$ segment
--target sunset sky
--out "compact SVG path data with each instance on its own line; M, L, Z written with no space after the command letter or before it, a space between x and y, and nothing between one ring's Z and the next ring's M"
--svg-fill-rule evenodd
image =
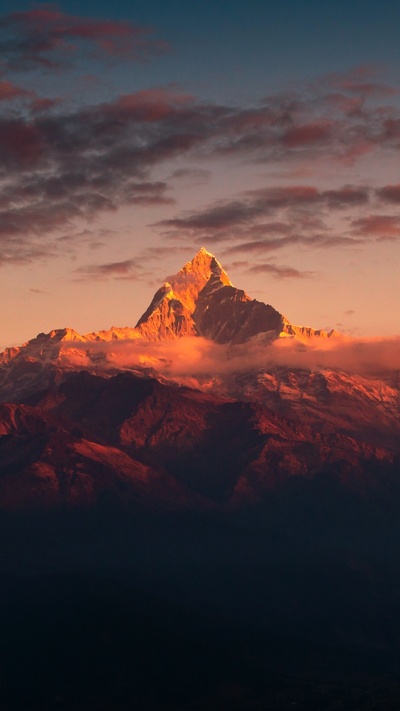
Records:
M255 0L87 1L41 4L13 1L0 1L0 128L1 184L0 203L1 277L0 348L21 343L43 331L70 326L81 333L116 326L134 326L157 287L204 246L218 257L234 283L255 298L270 303L296 324L337 329L354 336L392 336L400 333L400 3L386 0Z

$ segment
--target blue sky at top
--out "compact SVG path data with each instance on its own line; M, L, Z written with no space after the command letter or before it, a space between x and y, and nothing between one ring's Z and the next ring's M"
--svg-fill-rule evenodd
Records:
M153 85L176 82L186 89L206 98L233 101L244 96L253 100L285 83L294 83L329 72L340 71L363 64L375 64L391 75L399 76L400 4L392 1L360 0L272 0L226 0L222 1L172 0L168 2L142 0L110 2L70 1L57 4L67 14L124 20L153 27L158 37L170 43L171 51L160 60L151 62L151 66L137 66L129 72L120 68L112 72L121 90L129 83L139 86L149 82ZM23 11L41 4L13 1L12 11ZM0 13L10 12L10 3L1 1Z

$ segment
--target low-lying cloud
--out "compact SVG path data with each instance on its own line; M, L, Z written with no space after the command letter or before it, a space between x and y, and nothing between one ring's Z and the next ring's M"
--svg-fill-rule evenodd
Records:
M129 259L121 261L99 264L86 265L75 269L75 273L78 281L85 280L104 280L109 278L127 280L136 280L142 275L142 271L137 262L133 259Z
M328 338L315 336L304 342L287 336L268 344L268 337L233 346L216 344L202 337L185 337L172 341L148 342L137 340L80 343L72 342L63 347L68 350L81 352L80 361L87 359L86 366L92 361L103 370L148 368L168 378L222 377L233 373L254 370L267 371L281 367L314 371L332 369L369 377L384 377L391 371L400 371L400 336L389 338L352 338L339 335Z

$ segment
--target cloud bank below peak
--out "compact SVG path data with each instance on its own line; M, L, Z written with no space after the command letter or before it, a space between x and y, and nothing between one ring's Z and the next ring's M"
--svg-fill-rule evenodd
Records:
M392 338L353 338L339 335L331 338L312 337L305 342L292 338L282 338L268 344L257 338L243 344L233 346L217 344L202 337L183 337L179 339L157 342L146 342L142 340L80 343L74 341L63 344L63 349L69 359L69 353L81 353L77 358L82 365L82 358L94 359L97 368L134 370L146 367L168 378L193 377L200 376L210 378L254 370L267 372L279 367L314 371L335 370L370 378L398 377L400 364L400 335ZM105 357L100 361L98 357L100 353Z

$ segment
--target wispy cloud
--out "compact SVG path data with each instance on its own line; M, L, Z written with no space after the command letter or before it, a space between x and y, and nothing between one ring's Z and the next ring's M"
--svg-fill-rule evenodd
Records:
M355 233L363 235L373 235L391 238L400 236L400 217L389 215L375 214L363 217L356 220L352 221L351 225Z
M341 92L345 95L355 95L364 101L371 97L378 98L382 98L392 97L398 94L398 89L389 85L382 81L382 69L376 65L370 64L364 64L344 72L331 73L321 78L318 83L319 87L324 87L329 90L333 89Z
M173 171L169 177L170 180L179 181L179 183L192 186L206 183L210 179L211 175L211 171L203 169L195 168L180 168Z
M0 37L1 67L24 71L39 67L52 69L78 61L82 58L82 53L96 52L97 56L138 60L142 60L166 51L168 47L167 43L156 38L152 29L136 25L129 22L75 16L63 13L56 4L45 3L32 10L11 13L0 18Z
M49 293L45 291L37 288L31 288L28 290L32 293L40 295L46 295Z
M268 274L277 279L302 279L314 276L314 271L299 270L295 268L287 266L267 263L259 263L247 269L248 273L259 274Z
M158 226L199 230L210 228L216 230L240 224L248 224L257 218L272 216L279 210L292 208L325 206L331 209L338 209L353 206L365 205L369 200L369 190L364 187L345 186L339 189L322 191L313 186L296 185L292 186L262 188L241 193L236 200L220 202L205 209L189 213L184 213L182 217L174 218L158 222ZM275 231L285 231L285 226L275 223Z
M338 235L331 232L323 220L324 211L337 212L360 207L364 208L370 202L370 190L364 186L352 186L346 185L338 189L321 190L309 185L296 185L298 186L271 187L242 192L235 200L221 201L201 210L184 213L180 216L160 221L155 225L167 235L186 238L189 236L196 241L211 240L215 242L246 240L243 250L270 251L292 244L307 244L311 246L333 247L339 244L353 245L357 240L351 235ZM226 253L241 251L241 246L233 244Z
M251 368L257 368L265 372L277 366L293 368L303 368L312 371L324 369L334 369L369 377L378 375L380 377L398 367L400 356L400 338L351 338L347 336L330 338L311 337L306 343L290 338L279 339L269 344L256 341L234 346L217 344L200 337L185 337L171 341L165 340L160 342L122 341L82 343L77 342L67 343L65 347L84 350L87 358L102 352L106 357L95 363L106 370L115 367L131 369L145 365L168 377L179 379L186 376L192 379L194 386L196 376L204 375L210 377L221 376L225 374L246 372ZM392 392L393 401L397 398L397 391Z
M329 249L337 247L353 247L361 243L361 239L339 235L320 234L310 235L294 234L286 237L273 239L267 238L254 241L242 241L237 244L233 244L225 249L224 254L229 256L237 254L261 255L273 253L277 250L281 250L289 246L304 246L311 249L316 247L324 249Z
M381 201L394 204L400 204L400 184L396 184L394 185L388 185L381 188L376 191L376 195Z
M81 281L90 280L106 280L110 278L120 280L135 280L141 277L143 272L141 268L134 259L122 260L124 261L88 265L74 269L75 273L78 275L77 280Z
M282 144L290 148L294 148L316 144L326 143L332 137L335 127L334 122L328 121L316 121L308 123L302 124L291 128L284 132L281 138Z
M10 101L18 98L25 97L35 97L36 93L30 90L25 89L19 86L12 82L5 80L0 80L0 101Z

